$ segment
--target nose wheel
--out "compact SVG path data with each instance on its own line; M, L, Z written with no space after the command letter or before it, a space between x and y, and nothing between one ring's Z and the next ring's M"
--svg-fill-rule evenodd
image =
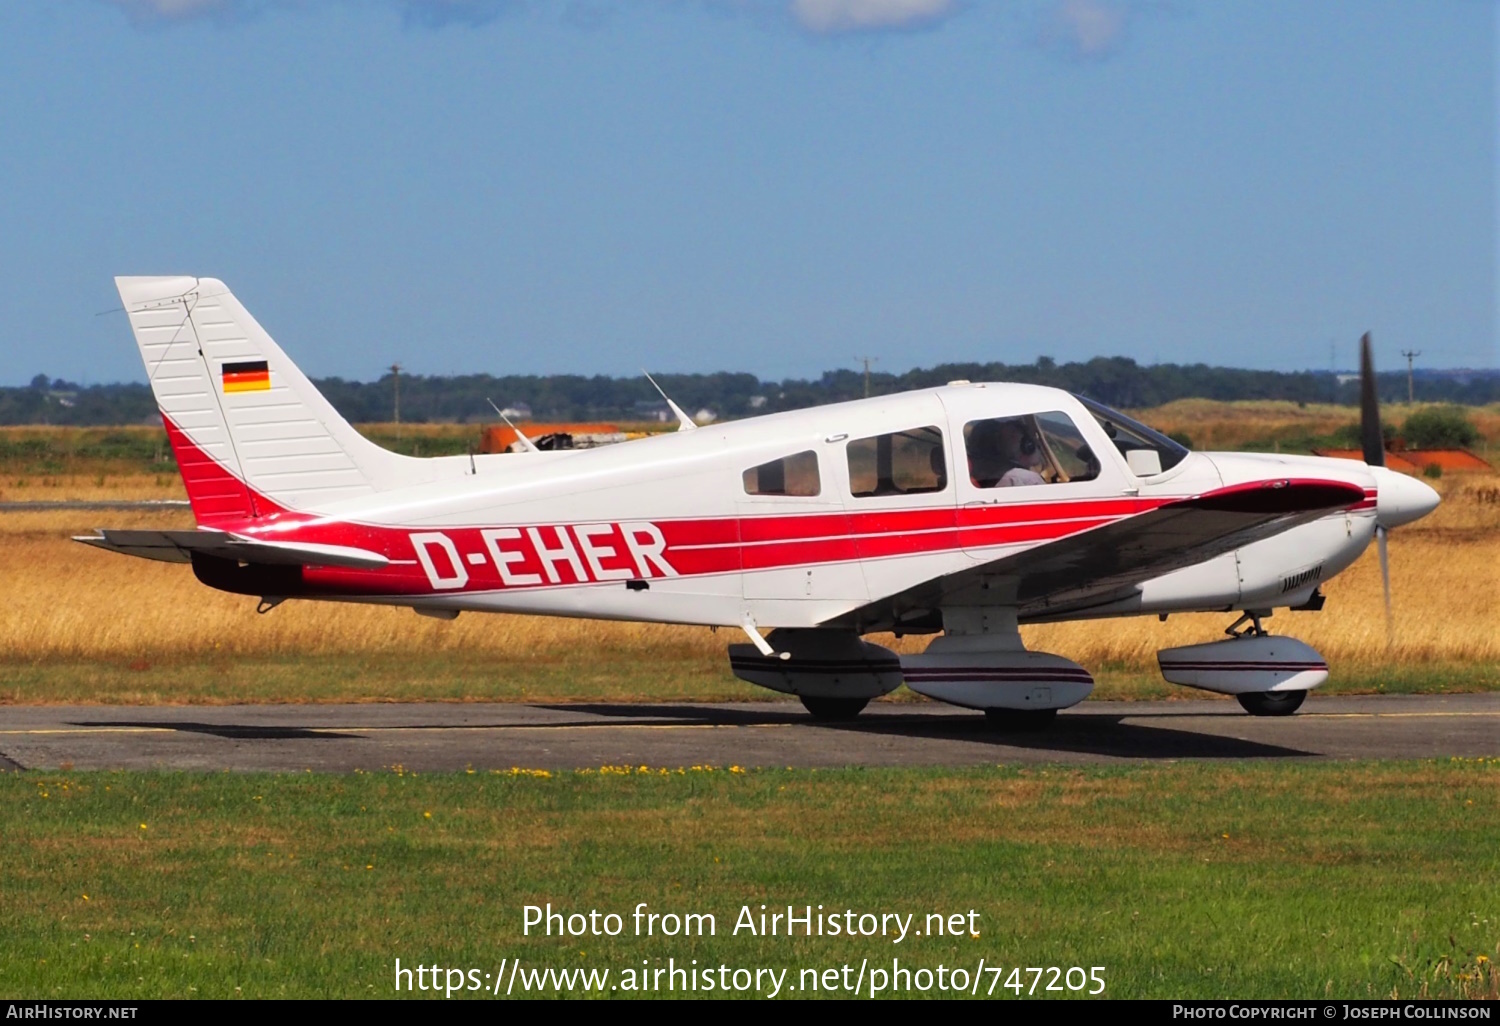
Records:
M1242 693L1235 696L1240 705L1249 713L1256 716L1289 716L1296 712L1304 702L1307 692L1303 690L1294 691L1246 693Z

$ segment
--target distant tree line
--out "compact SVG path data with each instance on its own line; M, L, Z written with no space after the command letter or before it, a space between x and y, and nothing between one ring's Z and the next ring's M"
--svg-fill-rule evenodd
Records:
M1225 400L1282 400L1353 405L1358 401L1358 381L1325 371L1281 372L1179 364L1142 365L1126 357L1110 357L1060 364L1045 356L1031 364L976 363L943 365L899 374L871 373L870 394L878 396L957 380L1033 382L1068 389L1117 407L1144 408L1186 398ZM401 420L411 422L494 421L490 399L502 407L528 406L535 420L649 420L665 407L646 379L571 375L469 375L446 377L402 374L400 380ZM678 404L692 413L705 408L724 420L863 397L866 385L864 374L851 369L826 372L815 380L764 381L749 373L661 375L657 379ZM0 424L114 425L156 422L156 408L147 385L136 383L83 386L38 374L29 386L0 388ZM1481 405L1500 401L1500 371L1420 371L1414 380L1417 401ZM393 419L394 383L390 374L369 383L327 377L315 382L341 414L357 423L384 422ZM1404 372L1378 374L1379 391L1384 402L1405 401L1408 383Z

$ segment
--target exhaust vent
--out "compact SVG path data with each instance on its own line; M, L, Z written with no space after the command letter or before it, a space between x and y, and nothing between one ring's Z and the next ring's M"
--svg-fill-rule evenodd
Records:
M1320 581L1324 566L1320 564L1311 568L1299 572L1283 579L1281 593L1285 594L1294 591L1299 590L1309 584Z

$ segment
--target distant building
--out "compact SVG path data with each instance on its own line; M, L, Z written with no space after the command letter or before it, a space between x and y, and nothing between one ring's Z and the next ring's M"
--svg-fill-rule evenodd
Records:
M665 403L654 401L641 401L634 404L633 409L633 416L640 420L652 420L664 423L674 419L670 410Z
M503 416L512 420L529 420L532 416L532 410L530 406L524 402L520 402L507 406L501 410Z

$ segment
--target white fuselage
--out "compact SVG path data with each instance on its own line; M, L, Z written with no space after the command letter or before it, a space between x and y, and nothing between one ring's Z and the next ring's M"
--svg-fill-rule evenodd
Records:
M246 536L332 542L386 551L393 565L380 572L312 568L305 571L317 597L403 604L431 610L488 610L712 625L815 626L930 579L968 569L1023 549L1224 486L1303 473L1349 483L1376 495L1376 476L1360 462L1306 457L1192 453L1167 472L1138 478L1090 414L1067 392L1038 386L961 384L705 427L599 449L424 461L423 483L324 505L314 514L288 510L231 528ZM1376 510L1372 507L1341 512L1143 584L1131 597L1078 615L1097 616L1296 605L1358 557L1373 536ZM1099 459L1094 480L1012 487L978 487L964 460L964 425L977 419L1059 411L1071 419ZM884 432L931 427L942 433L945 486L915 495L856 496L851 489L848 443ZM821 488L812 496L747 494L745 470L802 451L815 454Z

